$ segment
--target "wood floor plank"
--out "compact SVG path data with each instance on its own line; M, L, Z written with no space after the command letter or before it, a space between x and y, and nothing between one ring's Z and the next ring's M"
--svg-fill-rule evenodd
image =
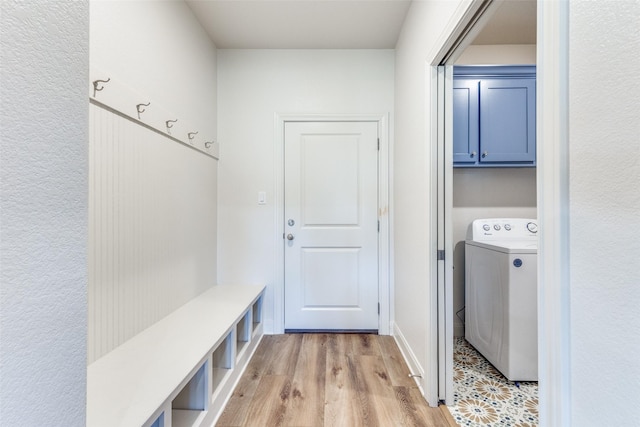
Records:
M274 354L274 340L266 337L260 343L255 352L253 357L247 366L236 387L217 424L219 426L242 426L247 417L250 405L261 379L265 376L269 358Z
M328 346L343 354L350 355L380 355L380 349L377 343L377 335L350 333L348 334L330 334L329 339Z
M431 408L424 399L417 387L394 387L396 394L396 398L403 414L403 421L401 425L415 427L449 427L448 423L441 411L437 408Z
M290 400L284 423L288 426L311 427L322 427L324 423L325 384L326 364L326 350L327 334L305 334L302 339L298 358L292 383Z
M327 353L326 373L325 398L324 418L325 425L330 426L364 426L365 414L369 412L368 396L364 393L360 393L358 386L358 381L352 355Z
M355 366L353 360L353 334L332 334L328 336L327 345L325 399L325 408L324 417L326 426L359 426L364 425L365 414L368 410L368 396L359 392Z
M403 415L397 403L395 392L392 386L382 356L354 356L355 360L356 373L358 380L358 392L368 395L370 403L367 414L369 418L364 420L367 426L398 426L403 418Z
M353 352L354 355L360 355L381 356L380 348L378 344L378 336L370 334L349 334L346 336L350 339Z
M281 335L273 335L273 348L278 349L268 356L270 356L268 362L267 375L288 375L291 379L294 373L301 346L303 334L283 334Z
M327 345L327 357L330 358L334 356L341 355L349 355L353 354L351 339L347 336L351 334L328 334Z
M379 336L378 341L385 364L390 377L392 386L417 387L417 385L413 378L410 377L411 372L406 364L402 355L393 337L389 336Z
M289 405L291 390L291 382L289 377L285 375L267 375L261 379L260 383L256 391L256 395L261 397L252 399L247 418L243 426L250 427L261 427L270 426L277 427L284 426L284 418Z

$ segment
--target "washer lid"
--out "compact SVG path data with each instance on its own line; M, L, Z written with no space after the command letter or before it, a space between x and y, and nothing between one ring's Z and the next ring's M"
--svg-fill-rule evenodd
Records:
M537 254L538 245L537 241L526 240L514 241L509 240L497 241L483 241L467 240L465 244L499 252L510 254Z

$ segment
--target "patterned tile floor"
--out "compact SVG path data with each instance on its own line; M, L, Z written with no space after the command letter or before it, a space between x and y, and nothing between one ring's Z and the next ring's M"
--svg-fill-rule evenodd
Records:
M463 338L455 338L454 349L454 405L447 407L459 426L480 427L510 426L517 427L529 427L538 425L538 382L521 382L517 384L508 380L481 355Z

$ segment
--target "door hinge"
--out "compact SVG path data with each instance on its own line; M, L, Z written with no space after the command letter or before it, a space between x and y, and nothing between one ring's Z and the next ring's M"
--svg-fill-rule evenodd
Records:
M379 152L380 148L380 138L378 138L377 141L377 149Z
M380 313L380 303L378 303L378 316Z
M378 219L377 224L377 231L380 232L380 222Z
M445 251L443 250L437 250L437 260L440 261L444 261L445 259Z

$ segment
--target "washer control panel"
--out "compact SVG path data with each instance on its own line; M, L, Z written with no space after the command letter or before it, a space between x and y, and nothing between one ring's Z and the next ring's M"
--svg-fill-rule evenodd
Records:
M484 240L532 240L537 239L538 226L536 219L516 218L492 218L488 219L477 219L473 221L469 228L467 239L483 241Z

